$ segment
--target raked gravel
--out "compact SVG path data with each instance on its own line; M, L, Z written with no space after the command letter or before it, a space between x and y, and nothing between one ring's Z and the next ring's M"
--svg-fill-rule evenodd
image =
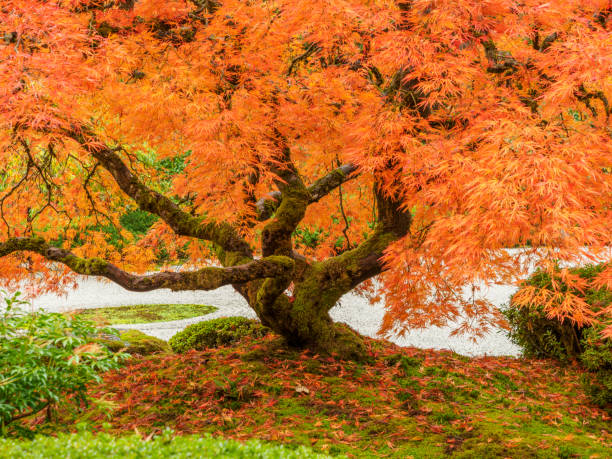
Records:
M33 309L43 308L48 311L62 312L75 309L119 306L141 304L207 304L219 308L215 312L204 316L169 322L161 322L146 324L123 325L116 327L123 329L133 328L166 340L190 324L219 317L240 316L255 318L255 314L240 295L235 292L230 285L211 291L195 291L173 292L166 289L143 293L130 292L117 285L105 280L81 277L77 288L68 292L65 296L47 294L31 300ZM509 340L503 330L493 330L475 343L467 336L449 336L454 327L451 323L448 327L431 327L406 333L403 337L393 336L389 340L401 346L411 346L420 348L449 349L462 355L473 356L489 355L494 356L503 355L518 356L521 350ZM348 292L331 311L331 317L338 322L344 322L364 335L375 337L381 324L384 313L383 302L372 306L367 299ZM515 288L511 286L496 286L483 293L497 307L507 303Z

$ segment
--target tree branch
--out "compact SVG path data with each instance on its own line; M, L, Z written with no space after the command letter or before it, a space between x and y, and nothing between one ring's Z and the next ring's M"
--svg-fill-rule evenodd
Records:
M157 215L165 221L177 235L192 237L213 242L224 251L239 255L238 259L253 258L253 253L248 243L239 235L234 227L227 223L219 223L212 221L205 222L199 217L195 217L184 211L167 197L147 187L141 183L125 164L114 150L98 142L94 142L90 135L73 131L69 135L82 145L112 176L120 188L137 203L140 209ZM225 264L224 260L220 260Z
M591 99L596 99L600 100L603 105L606 118L612 114L612 108L610 104L603 91L586 91L584 84L581 84L578 89L574 93L575 97L580 101L584 103L591 112L594 117L597 117L597 111L595 107L591 104Z
M315 43L310 43L307 47L304 53L303 53L292 60L286 74L289 78L291 76L296 66L300 61L304 61L308 59L312 55L321 50L321 48Z
M278 158L278 165L273 165L273 171L278 178L275 182L279 189L281 197L273 220L267 223L262 231L262 252L264 256L277 255L292 256L293 250L291 237L298 224L304 217L309 201L309 193L291 158L291 152L283 136L278 131L276 140L279 144L280 154Z
M316 202L344 183L356 177L358 174L353 174L357 169L356 165L349 163L340 166L332 171L330 173L314 182L308 189L311 196L310 203Z
M385 268L382 258L385 250L391 243L405 236L409 232L412 221L412 216L410 212L404 209L400 200L383 194L377 187L375 194L378 212L378 221L373 233L364 241L356 247L337 256L326 259L313 265L311 273L313 280L297 286L296 296L312 295L312 288L316 286L318 294L327 299L322 305L329 309L346 293L364 281L382 272Z
M358 175L353 173L357 170L357 166L349 163L341 166L335 169L328 174L314 182L308 189L309 195L309 204L313 203L318 201L339 186L357 176ZM264 221L271 217L279 206L282 196L281 191L275 191L258 200L256 206L259 220Z
M265 196L257 201L255 205L257 213L257 219L260 221L264 221L270 218L279 206L282 195L280 191L274 191Z
M15 252L28 251L36 253L51 261L62 263L78 274L104 277L131 291L142 292L165 288L175 291L186 290L212 290L225 285L234 284L243 284L257 279L274 278L285 275L293 270L294 262L290 258L279 256L268 257L240 265L225 268L213 267L207 267L196 271L186 272L162 272L149 275L136 275L129 273L106 261L98 258L81 258L67 250L51 246L41 238L24 238L20 237L10 239L0 244L0 257L6 256Z
M489 65L487 68L487 72L497 74L506 72L513 73L517 71L520 65L520 64L517 60L513 58L511 54L505 51L498 50L492 40L488 40L483 42L486 56L489 61Z

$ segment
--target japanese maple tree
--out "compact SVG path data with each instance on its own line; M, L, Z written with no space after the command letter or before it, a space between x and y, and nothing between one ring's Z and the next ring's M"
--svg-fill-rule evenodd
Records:
M371 278L380 275L387 311L381 332L391 333L463 318L458 330L479 334L501 321L498 310L479 296L476 285L515 281L535 264L549 270L587 260L609 260L612 235L612 51L612 4L607 0L310 0L3 0L0 6L0 230L0 275L7 284L36 280L43 290L60 290L74 280L74 273L105 277L129 290L209 290L231 283L264 322L294 345L353 357L362 351L359 336L331 321L328 311L351 289L373 294ZM520 301L542 301L551 315L585 324L610 320L610 307L595 315L583 301L559 287L558 291L525 291ZM136 208L159 218L143 236L124 230L120 220ZM182 270L165 268L153 273L161 248L170 259L183 255ZM562 268L557 274L579 290L581 280ZM594 282L612 288L612 269L607 268Z

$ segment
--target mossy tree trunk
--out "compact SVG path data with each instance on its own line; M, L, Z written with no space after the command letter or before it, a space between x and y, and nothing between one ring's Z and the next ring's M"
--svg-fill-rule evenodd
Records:
M339 255L319 262L310 262L293 251L292 236L314 196L323 196L349 177L347 171L355 170L350 165L342 166L310 187L304 185L287 155L284 159L289 166L278 174L283 174L283 182L279 184L280 193L275 196L277 200L273 218L265 227L262 234L264 256L283 256L294 261L293 271L286 275L255 282L242 291L246 299L264 324L283 336L290 345L310 349L319 353L336 354L344 358L360 358L365 354L360 336L348 327L334 323L328 314L340 298L365 280L377 275L384 269L381 258L389 244L407 234L411 223L411 214L400 210L400 203L378 191L376 195L378 220L372 235L358 246ZM283 293L292 282L293 286L292 297Z
M279 139L279 160L267 165L278 178L276 183L278 190L257 201L253 199L252 205L261 221L266 222L262 234L261 257L255 258L253 249L233 226L190 215L167 197L144 185L131 171L115 149L105 147L90 133L79 131L72 135L111 175L124 193L131 197L141 209L161 217L176 234L212 242L222 267L208 267L192 272L161 272L149 275L133 275L104 260L81 258L66 250L51 246L48 242L36 237L11 238L0 244L0 257L19 251L35 252L53 262L63 263L77 273L105 277L132 291L147 291L163 288L175 290L208 290L231 284L247 301L264 324L286 338L288 344L327 354L335 353L346 358L363 357L362 339L346 326L334 324L328 312L343 295L365 280L378 274L384 269L381 258L389 244L407 234L411 223L411 213L400 210L399 199L384 194L376 186L377 222L372 234L358 246L337 256L320 261L308 260L294 251L292 238L309 205L323 198L346 181L359 175L357 168L350 164L343 165L306 187L291 159L290 149ZM286 293L292 285L292 296Z

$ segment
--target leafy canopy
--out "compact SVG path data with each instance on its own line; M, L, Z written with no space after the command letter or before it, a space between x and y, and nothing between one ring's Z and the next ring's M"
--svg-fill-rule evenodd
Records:
M534 263L552 271L558 262L610 258L612 183L611 101L612 96L611 7L608 0L486 0L312 0L4 0L0 10L0 228L5 237L37 235L81 256L104 258L132 272L151 269L161 246L172 257L185 248L194 264L211 257L210 245L177 236L159 219L143 236L121 229L120 219L134 203L121 191L110 167L99 167L102 148L111 149L145 185L166 194L188 213L233 224L252 247L262 241L256 201L279 187L279 139L291 148L292 161L305 183L312 183L341 164L351 164L356 177L310 205L296 235L311 241L298 246L303 255L321 259L357 245L370 235L376 216L374 189L398 199L414 215L409 233L387 247L383 277L388 309L383 330L442 323L462 313L467 319L460 328L484 330L501 317L483 299L462 300L462 289L479 281L509 282ZM38 271L46 273L46 289L58 289L70 281L63 269L52 271L43 257L15 254L0 260L2 279L17 282ZM542 299L550 314L584 323L598 320L579 297L554 290ZM102 225L118 226L121 243L108 243ZM612 269L606 269L592 282L612 287ZM562 270L563 280L587 288L579 277ZM541 293L526 291L524 305ZM521 252L502 250L513 246L528 246Z

